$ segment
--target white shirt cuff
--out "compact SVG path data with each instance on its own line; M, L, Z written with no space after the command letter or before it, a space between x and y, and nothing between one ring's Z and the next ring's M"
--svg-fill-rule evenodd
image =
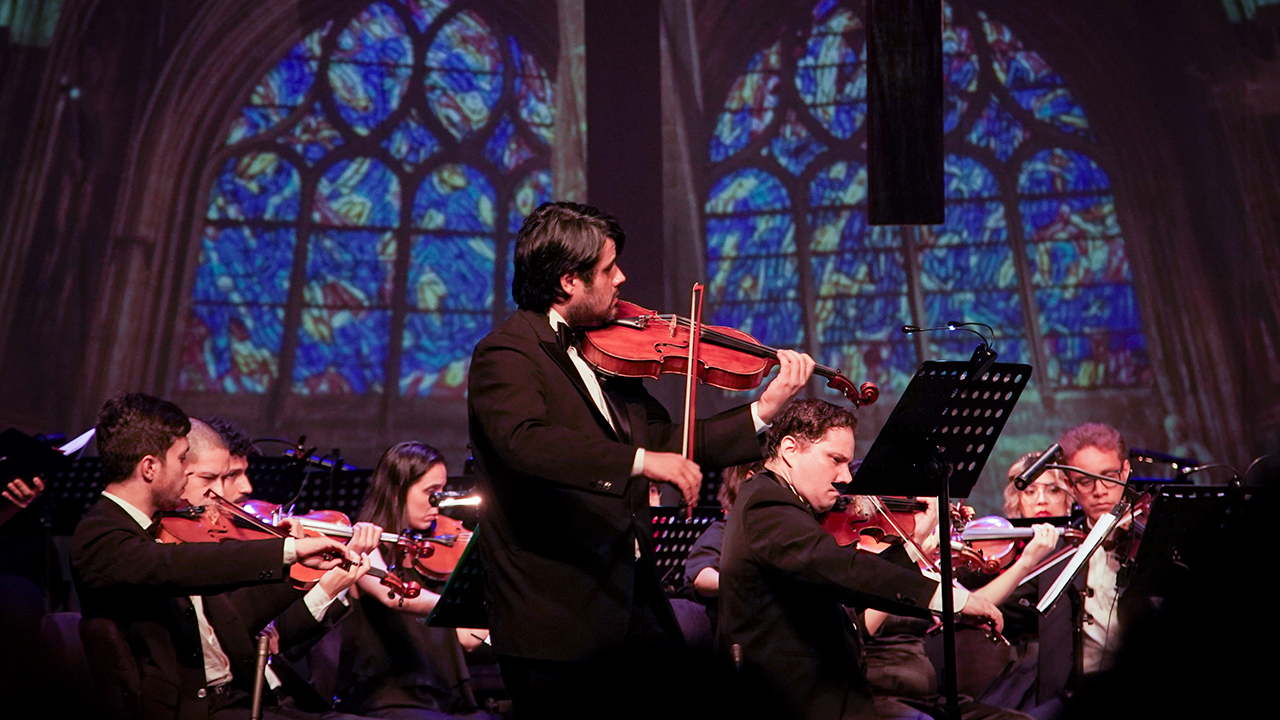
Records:
M322 621L324 614L332 603L337 599L343 597L346 593L345 589L339 593L337 597L331 598L318 583L308 591L304 597L304 602L313 617L318 621Z
M758 401L750 403L750 411L756 434L758 435L762 433L771 426L764 422L760 417L758 411Z
M642 475L643 471L645 455L645 448L637 448L631 471L631 477L638 477Z
M285 538L283 556L283 565L290 565L296 563L298 558L296 548L295 538L291 537Z
M953 588L954 611L957 613L961 611L967 602L970 592L962 587L957 586ZM942 611L942 587L941 584L930 601L929 608L932 612L939 613Z

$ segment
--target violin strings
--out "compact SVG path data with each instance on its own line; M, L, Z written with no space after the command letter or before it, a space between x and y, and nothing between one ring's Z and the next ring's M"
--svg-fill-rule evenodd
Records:
M778 349L762 344L756 344L709 329L703 326L702 331L703 341L711 340L714 344L764 358L777 358ZM814 372L825 377L831 377L839 372L822 365L817 365ZM692 327L692 321L683 317L675 316L677 325L685 327ZM658 315L660 319L669 322L672 315Z

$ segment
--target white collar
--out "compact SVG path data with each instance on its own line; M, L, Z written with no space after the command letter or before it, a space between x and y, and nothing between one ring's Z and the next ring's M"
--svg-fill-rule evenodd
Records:
M138 508L127 501L109 492L105 491L101 494L118 505L145 530L152 524L151 518Z
M568 324L564 317L553 308L549 310L548 317L549 322L552 329L555 330L562 324L567 326Z

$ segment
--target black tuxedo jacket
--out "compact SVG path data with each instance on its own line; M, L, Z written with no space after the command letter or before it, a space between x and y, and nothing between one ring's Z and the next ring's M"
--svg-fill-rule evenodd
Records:
M929 618L928 605L939 585L918 573L852 547L842 547L822 528L813 512L774 473L763 471L745 482L727 519L720 568L719 637L725 650L740 644L744 665L774 681L777 690L790 701L794 715L812 720L828 720L863 709L871 703L859 638L843 606L878 609L894 614Z
M469 425L479 484L486 499L478 536L485 568L487 602L494 647L498 653L535 659L582 660L622 641L626 635L638 572L653 573L647 480L630 477L636 450L679 451L681 429L638 380L612 379L601 384L619 426L616 434L594 403L569 356L558 346L547 316L520 310L482 340L474 352L469 379ZM759 459L760 449L748 407L744 406L699 423L695 460L704 467L723 467ZM678 637L678 628L667 602L654 610ZM637 564L634 548L638 538L645 561Z
M279 581L288 574L282 563L284 539L241 542L182 544L160 544L116 503L101 497L76 527L70 553L72 576L80 599L83 618L108 618L115 622L136 660L141 682L136 711L144 718L195 720L209 717L203 655L194 607L187 596L202 595L206 615L233 662L253 636L300 598L302 593ZM115 678L112 668L99 668L99 677ZM241 663L233 665L233 676L242 672ZM224 632L233 625L237 632Z

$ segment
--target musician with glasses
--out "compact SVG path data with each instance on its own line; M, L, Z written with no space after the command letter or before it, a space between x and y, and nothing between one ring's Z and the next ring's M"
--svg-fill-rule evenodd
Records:
M1065 516L1070 515L1074 498L1071 487L1062 472L1057 470L1046 470L1023 490L1017 488L1013 480L1040 454L1033 451L1022 456L1010 467L1007 475L1008 481L1003 493L1005 516L1009 518L1032 518Z

